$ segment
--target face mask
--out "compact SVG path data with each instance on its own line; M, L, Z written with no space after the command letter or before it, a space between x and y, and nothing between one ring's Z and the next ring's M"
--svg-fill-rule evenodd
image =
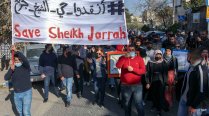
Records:
M155 60L158 61L162 58L160 57L155 57Z
M131 53L130 51L130 56L133 57L137 56L136 55L134 51L132 51Z
M151 47L147 47L148 50L151 50L153 48Z
M140 45L136 45L136 48L140 48Z
M22 66L22 63L15 63L15 66L18 67Z

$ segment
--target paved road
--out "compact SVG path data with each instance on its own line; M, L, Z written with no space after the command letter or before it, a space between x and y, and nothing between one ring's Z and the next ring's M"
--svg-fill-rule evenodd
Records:
M43 93L42 91L43 83L33 83L33 93L32 110L32 115L35 116L123 116L124 114L122 109L118 103L116 97L116 92L111 92L107 87L107 90L105 100L105 107L101 108L100 107L96 105L92 105L93 96L94 94L92 85L91 87L84 86L84 91L83 98L79 99L77 97L74 93L71 105L68 109L64 106L64 102L63 100L65 91L63 91L60 98L58 98L52 93L49 94L49 99L48 103L43 103L43 97L42 99ZM17 113L14 106L12 97L7 101L5 101L5 97L6 98L8 94L8 90L4 88L0 88L0 116L13 116ZM155 112L151 112L150 109L151 104L148 101L145 107L145 115L148 116L155 116ZM170 112L166 113L163 113L164 116L176 116L177 108L177 103L175 103L174 107L172 107ZM133 116L136 116L136 111L134 107L135 106L132 106L133 110L132 112ZM0 76L2 80L2 74L0 71Z

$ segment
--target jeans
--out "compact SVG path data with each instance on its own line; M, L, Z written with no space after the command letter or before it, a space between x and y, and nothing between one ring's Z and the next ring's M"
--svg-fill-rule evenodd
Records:
M177 116L187 116L188 114L188 107L186 106L186 102L187 101L183 100L183 98L181 98L179 104Z
M101 77L102 78L97 78L96 76L94 84L95 97L95 101L99 102L99 103L103 104L105 95L105 78Z
M114 86L115 85L115 81L114 78L108 78L109 83L107 84L112 85Z
M48 98L49 89L50 79L53 85L54 90L56 95L58 95L58 91L55 85L55 78L54 73L50 73L52 74L46 74L46 76L44 80L44 97L45 99Z
M138 116L144 116L144 110L142 96L142 85L121 85L121 88L122 100L125 111L125 116L131 116L131 108L132 98L135 102L135 104L138 114Z
M31 111L30 113L32 98L32 89L29 90L24 92L19 93L15 93L14 91L14 100L17 111L19 114L19 116L24 116L22 115L27 116L31 116Z
M67 94L66 101L69 102L70 102L72 98L72 87L73 77L69 77L71 78L65 78L63 81L64 86L65 84L66 90L66 96Z

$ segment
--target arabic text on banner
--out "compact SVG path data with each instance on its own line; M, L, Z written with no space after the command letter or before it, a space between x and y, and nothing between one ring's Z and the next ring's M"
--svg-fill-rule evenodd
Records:
M55 0L11 0L12 22L12 36L13 42L30 42L45 43L68 44L91 45L109 45L126 44L128 43L127 34L127 30L125 22L125 9L123 0Z

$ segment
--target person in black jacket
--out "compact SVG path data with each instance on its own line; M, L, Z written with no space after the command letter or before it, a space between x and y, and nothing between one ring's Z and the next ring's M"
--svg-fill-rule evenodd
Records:
M53 52L53 48L51 44L47 44L45 47L45 49L41 55L39 59L39 67L41 75L41 78L45 79L44 80L44 101L43 101L44 103L48 101L48 96L50 80L51 80L52 83L54 88L55 94L59 97L58 89L55 86L55 70L57 66L57 57L55 53Z
M207 99L208 85L208 75L207 68L201 64L202 62L201 51L200 49L196 49L189 54L189 59L188 57L190 64L191 64L189 69L185 76L183 85L182 90L182 94L181 99L179 104L178 115L178 116L197 115L197 109L203 109L207 108L208 103L205 103L206 97ZM200 113L198 116L201 115Z
M75 78L75 83L77 83L77 90L76 88L77 92L77 96L78 98L82 97L83 90L83 86L84 72L84 58L82 58L80 53L78 50L75 54L75 64L77 72L78 72L76 77Z
M165 99L165 87L167 83L167 76L168 72L167 71L167 67L166 63L163 59L163 56L161 51L160 50L156 50L154 56L155 60L151 61L148 62L147 66L146 83L147 83L146 88L149 89L150 89L150 93L152 97L153 107L154 108L156 108L158 112L158 115L161 115L161 111L163 110L168 111L168 104Z
M162 45L162 48L169 48L174 49L177 42L176 39L175 34L170 34L170 35L168 39L169 40L165 40Z
M163 55L164 60L166 63L168 67L168 87L166 91L166 100L168 101L170 108L173 104L174 88L173 89L174 81L175 80L177 79L178 66L178 62L176 57L172 55L172 49L170 48L166 48L165 50L164 57Z
M69 107L71 102L72 96L72 91L73 79L74 75L76 75L79 73L76 70L76 64L75 57L70 54L70 51L68 47L64 47L63 50L63 55L59 56L58 59L58 75L63 82L63 83L66 87L66 95L67 93L65 105L67 107Z
M13 46L12 49L13 50L15 51L14 60L15 60L13 65L11 62L11 67L5 75L5 80L11 80L14 88L14 99L15 105L19 115L20 116L24 115L25 116L29 116L31 115L30 108L31 110L32 94L32 85L30 79L30 66L28 61L24 55L16 50L15 46Z

